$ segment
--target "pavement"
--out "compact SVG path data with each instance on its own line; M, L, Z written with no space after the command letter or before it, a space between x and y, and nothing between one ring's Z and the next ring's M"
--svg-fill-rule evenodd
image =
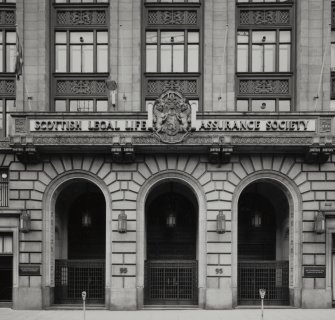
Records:
M261 315L261 310L255 309L213 310L195 310L150 310L128 311L86 310L86 320L262 320ZM7 308L0 308L0 320L84 320L83 310L64 310L22 311L14 310ZM265 309L263 320L335 320L335 309L292 309Z

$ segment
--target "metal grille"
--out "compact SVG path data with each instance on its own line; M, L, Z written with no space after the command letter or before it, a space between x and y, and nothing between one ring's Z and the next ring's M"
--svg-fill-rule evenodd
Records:
M8 205L8 170L6 169L0 169L0 207L7 207Z
M289 305L289 261L242 261L238 263L238 304L259 304L260 299L259 294L259 289L262 288L266 289L266 295L264 301L266 304L273 305Z
M198 304L197 286L197 261L147 261L145 268L145 304Z
M105 303L105 260L55 260L55 303L74 303L82 301L82 291L86 291L87 295L87 303Z

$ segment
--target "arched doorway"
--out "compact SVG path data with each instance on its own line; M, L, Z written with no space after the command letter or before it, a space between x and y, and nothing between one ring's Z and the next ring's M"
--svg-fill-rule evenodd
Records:
M83 179L78 179L70 182L64 187L57 197L55 207L55 303L78 303L82 302L82 292L86 291L87 296L86 299L87 303L105 303L105 262L106 240L106 207L104 195L98 187L93 183Z
M198 205L195 196L185 185L172 181L162 183L151 191L147 199L145 208L146 246L145 279L145 295L144 304L149 305L159 304L162 305L194 305L198 304L198 272L197 249L198 219Z
M238 203L238 304L243 305L259 304L259 289L266 289L265 303L271 305L289 305L289 203L286 194L275 183L264 180L259 180L248 185L241 193Z

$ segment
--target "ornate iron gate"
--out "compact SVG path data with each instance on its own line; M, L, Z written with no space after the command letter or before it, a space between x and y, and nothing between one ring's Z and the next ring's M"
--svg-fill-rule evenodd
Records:
M191 260L193 261L147 261L145 265L145 304L151 304L196 305L198 302L197 261Z
M82 291L86 291L87 295L87 303L105 303L105 260L55 260L55 303L77 303L82 302Z
M272 305L289 305L289 261L240 261L238 264L238 303L242 305L246 305L259 304L260 299L259 294L259 289L262 288L266 289L266 295L264 301L265 304Z

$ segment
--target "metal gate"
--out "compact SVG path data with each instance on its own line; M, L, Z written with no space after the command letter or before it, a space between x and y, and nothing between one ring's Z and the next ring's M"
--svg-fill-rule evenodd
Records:
M248 305L259 304L260 298L259 293L259 289L262 288L266 289L266 293L264 303L270 305L289 305L289 261L240 261L238 264L238 303L241 305Z
M86 291L87 295L87 303L105 303L105 260L55 260L55 303L78 303L82 302L82 291Z
M194 305L198 304L198 290L197 261L147 261L145 265L145 304L149 305L154 304L189 305Z

